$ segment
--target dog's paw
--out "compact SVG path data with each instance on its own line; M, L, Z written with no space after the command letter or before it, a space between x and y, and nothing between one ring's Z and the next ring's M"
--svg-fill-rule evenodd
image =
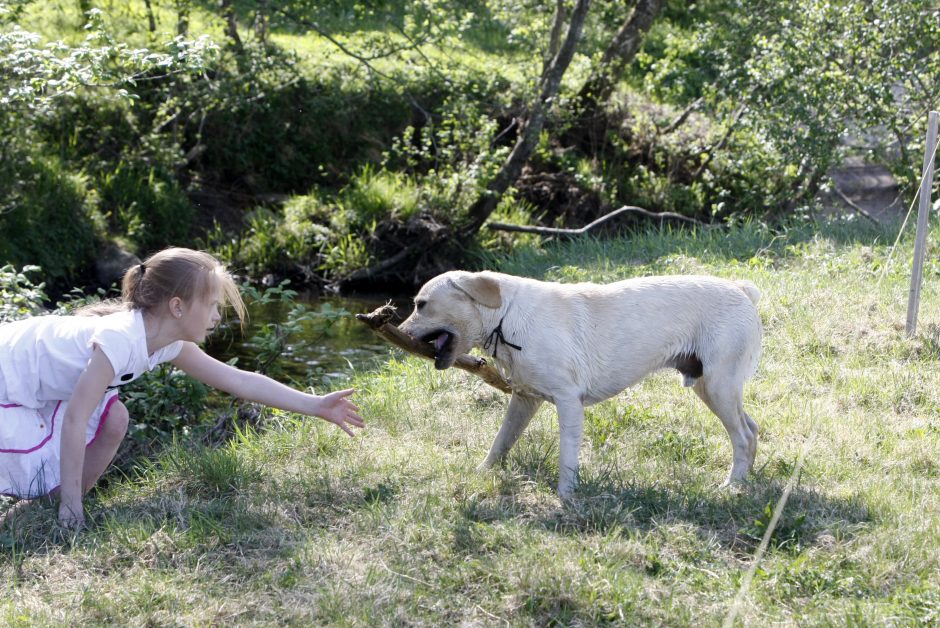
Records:
M744 491L747 486L745 479L728 477L724 482L719 485L718 490L733 495L739 494Z
M486 459L477 466L475 470L478 472L483 472L492 469L496 463L488 459Z

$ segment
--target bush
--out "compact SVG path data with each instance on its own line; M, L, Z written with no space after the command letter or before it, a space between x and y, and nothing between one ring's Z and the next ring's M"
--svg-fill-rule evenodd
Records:
M0 189L4 197L3 207L0 211L0 260L17 266L34 265L42 268L46 285L54 292L64 292L89 277L96 248L97 234L104 228L101 216L94 206L94 196L88 189L84 177L66 171L58 159L20 152L15 159L0 165Z
M40 269L34 266L25 267L19 272L10 264L0 267L0 324L27 317L40 312L46 297L43 283L34 284L27 274L32 273L37 273Z
M169 244L184 246L191 243L193 222L195 215L194 207L176 180L139 164L120 163L113 172L103 174L100 182L101 208L108 214L111 231L125 236L141 250L146 251L162 248Z
M210 104L201 135L212 139L194 167L209 181L229 182L252 193L304 193L317 184L337 185L343 183L344 174L364 161L377 160L394 135L408 123L412 111L405 96L396 88L362 89L361 85L347 85L347 76L306 77L300 74L288 56L266 58L251 75L224 69L218 77L218 100ZM283 61L284 66L276 67L275 60Z

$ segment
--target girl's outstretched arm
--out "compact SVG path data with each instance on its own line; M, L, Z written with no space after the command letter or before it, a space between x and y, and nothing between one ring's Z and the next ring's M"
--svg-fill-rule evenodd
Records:
M350 426L363 427L364 423L358 412L359 408L348 398L355 390L350 389L331 393L321 396L305 393L280 383L264 375L240 370L206 355L195 343L185 342L180 353L171 363L196 379L214 388L227 392L240 398L288 411L321 418L338 426L352 437L353 433Z

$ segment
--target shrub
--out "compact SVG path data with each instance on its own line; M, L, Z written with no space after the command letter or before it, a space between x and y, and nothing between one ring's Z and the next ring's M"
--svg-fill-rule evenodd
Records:
M123 234L142 251L158 249L170 244L182 246L191 243L193 222L195 215L194 207L176 180L139 164L120 163L113 172L103 174L100 184L101 207L109 217L112 232Z
M0 215L0 260L21 267L27 264L42 267L45 283L53 292L64 292L88 277L95 252L97 236L103 226L102 218L94 206L94 196L88 189L84 177L67 172L58 159L20 152L15 159L0 165L0 189L6 194Z
M36 284L28 277L28 273L37 273L40 269L35 266L27 266L18 271L10 264L0 267L0 324L27 317L40 312L46 297L43 283Z

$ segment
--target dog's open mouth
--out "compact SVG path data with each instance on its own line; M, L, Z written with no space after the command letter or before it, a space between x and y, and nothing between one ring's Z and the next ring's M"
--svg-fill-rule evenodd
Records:
M439 369L447 368L451 365L451 361L453 350L454 335L450 332L444 329L440 329L422 337L420 341L430 343L434 348L435 366Z

